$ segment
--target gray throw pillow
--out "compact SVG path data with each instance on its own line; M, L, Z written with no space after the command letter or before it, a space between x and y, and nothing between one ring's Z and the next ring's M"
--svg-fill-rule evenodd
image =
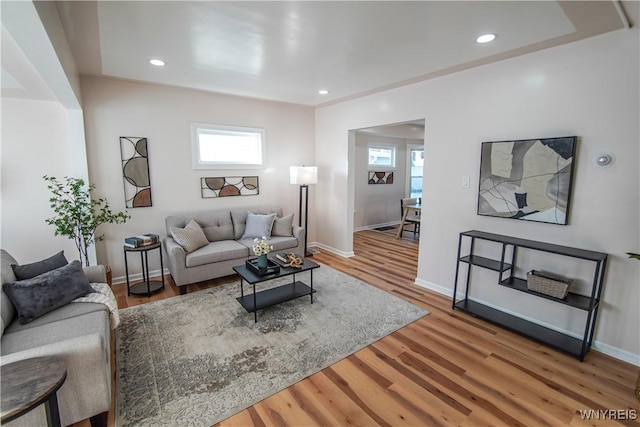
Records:
M189 253L194 251L209 244L208 240L199 224L195 220L191 219L185 227L186 228L170 227L170 233L174 240L181 246L182 246L186 253Z
M249 212L247 216L245 231L241 239L258 238L267 237L265 238L270 238L273 225L276 215L276 213L262 215Z
M44 273L58 268L67 265L68 261L64 255L64 251L61 251L56 254L48 258L33 263L22 265L18 265L12 264L11 266L18 281L19 280L24 280L32 278Z
M284 216L281 218L276 217L273 225L272 232L272 236L284 236L288 237L293 235L293 218L294 214L292 212L291 214Z
M45 314L65 305L78 298L94 291L84 273L80 261L75 260L70 263L54 270L49 271L32 278L3 284L3 289L13 304L17 311L20 324L26 324Z

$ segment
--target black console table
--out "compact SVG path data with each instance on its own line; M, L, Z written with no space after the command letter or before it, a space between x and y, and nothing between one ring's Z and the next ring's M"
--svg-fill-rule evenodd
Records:
M604 253L523 239L473 230L460 233L459 238L452 308L461 310L499 325L573 355L582 361L591 347L603 285L608 255ZM497 271L499 285L583 310L587 315L583 337L579 339L523 319L469 299L469 291L471 283L471 266ZM528 290L526 279L515 277L513 272L517 262L517 253L519 248L527 250L540 251L593 262L594 276L589 296L569 292L565 300ZM487 258L476 254L475 247L476 240L494 242L501 245L501 256L499 260ZM467 265L464 299L456 301L460 264ZM463 238L470 239L469 254L462 256ZM504 277L508 271L508 277Z

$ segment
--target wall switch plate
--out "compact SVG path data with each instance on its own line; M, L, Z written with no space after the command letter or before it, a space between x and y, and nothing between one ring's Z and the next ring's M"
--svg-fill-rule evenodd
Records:
M470 177L468 176L462 176L462 187L465 188L469 188L470 186Z

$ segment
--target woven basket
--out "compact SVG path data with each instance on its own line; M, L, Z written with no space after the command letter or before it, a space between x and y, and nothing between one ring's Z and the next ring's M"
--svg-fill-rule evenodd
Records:
M562 299L566 298L570 286L573 281L572 279L567 279L551 273L533 270L527 273L527 288L530 290L557 298Z

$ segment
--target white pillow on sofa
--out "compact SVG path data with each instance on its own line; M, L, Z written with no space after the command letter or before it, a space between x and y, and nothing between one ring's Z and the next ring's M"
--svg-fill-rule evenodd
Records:
M267 237L265 238L270 238L273 225L276 217L276 213L268 214L255 214L251 212L248 212L246 222L245 231L241 239L258 238Z
M177 243L182 246L186 253L189 253L194 251L209 244L209 242L199 224L195 220L191 219L184 228L170 227L170 231L172 236Z
M293 236L293 218L294 214L292 213L281 218L276 217L273 225L272 232L272 236L284 236L286 237Z

